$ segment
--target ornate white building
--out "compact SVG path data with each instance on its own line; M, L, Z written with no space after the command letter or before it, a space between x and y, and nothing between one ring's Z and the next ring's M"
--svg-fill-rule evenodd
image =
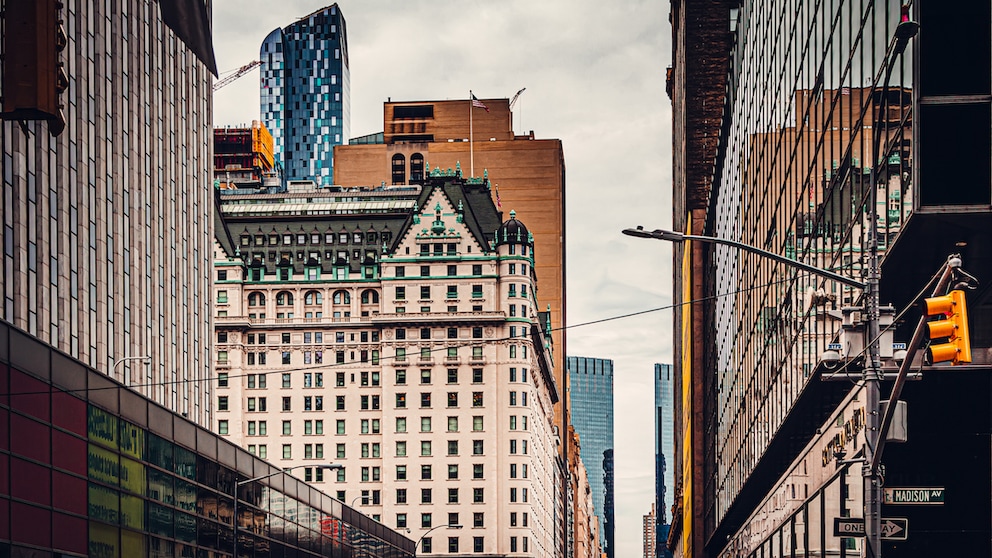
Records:
M228 234L218 230L215 263L217 431L257 454L285 467L302 466L295 473L363 512L420 542L419 554L490 556L556 556L554 514L561 482L556 464L559 440L553 429L553 406L559 399L552 368L548 313L539 312L532 236L513 214L504 222L491 201L487 181L434 170L423 187L350 191L317 190L279 194L229 195L221 203ZM324 472L317 464L339 463L344 469Z

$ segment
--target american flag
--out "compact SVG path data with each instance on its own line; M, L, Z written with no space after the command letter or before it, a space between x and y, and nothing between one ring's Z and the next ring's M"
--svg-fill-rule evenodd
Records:
M472 106L476 108L482 108L488 113L490 109L472 93L470 92L471 97L472 101Z
M498 209L501 209L501 201L498 188L498 184L496 185L495 186L495 190L496 204Z

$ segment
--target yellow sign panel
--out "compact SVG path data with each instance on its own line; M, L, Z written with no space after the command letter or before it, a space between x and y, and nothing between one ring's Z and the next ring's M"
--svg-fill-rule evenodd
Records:
M88 444L88 474L89 478L99 480L108 484L118 485L121 473L119 460L119 456L115 453L102 448L93 444Z
M119 425L119 419L106 411L90 405L88 408L88 436L90 440L110 448L116 449L118 446L117 440Z

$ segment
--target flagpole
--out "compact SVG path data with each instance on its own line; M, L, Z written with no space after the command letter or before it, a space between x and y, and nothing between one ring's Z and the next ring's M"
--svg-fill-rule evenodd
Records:
M469 110L470 108L470 177L474 177L474 140L473 117L474 110L473 99L473 94L470 89Z

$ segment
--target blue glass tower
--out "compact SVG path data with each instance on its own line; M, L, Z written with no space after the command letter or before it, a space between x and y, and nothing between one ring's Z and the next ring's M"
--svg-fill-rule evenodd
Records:
M313 13L284 28L272 31L262 43L260 51L261 68L260 81L261 119L274 138L275 164L282 168L284 178L288 180L311 180L325 186L333 184L333 145L339 145L350 133L350 83L346 26L338 5L334 4Z
M665 545L670 525L668 513L674 501L674 472L668 462L674 457L674 406L673 367L669 364L655 364L655 393L656 473L657 533L658 538L656 549L659 558L670 558L672 555Z
M571 404L572 422L579 435L581 457L587 471L595 510L600 522L603 550L609 558L614 557L614 443L613 360L584 357L567 357L566 363L570 382L569 393Z

